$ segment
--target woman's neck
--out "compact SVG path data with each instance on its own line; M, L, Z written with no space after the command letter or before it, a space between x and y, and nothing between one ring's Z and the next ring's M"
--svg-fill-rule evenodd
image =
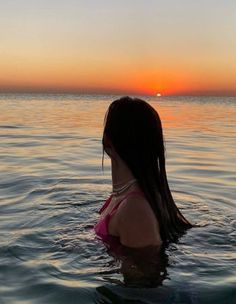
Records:
M124 184L133 179L134 179L134 177L132 173L125 163L122 160L118 159L120 160L115 159L117 160L111 160L112 181L113 186L119 184Z

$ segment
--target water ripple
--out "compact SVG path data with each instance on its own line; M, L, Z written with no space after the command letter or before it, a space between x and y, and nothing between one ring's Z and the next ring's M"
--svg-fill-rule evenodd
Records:
M236 166L235 125L236 103L234 98L219 99L213 98L167 98L158 102L150 98L151 104L156 107L163 121L167 150L167 162L168 176L175 201L183 213L195 226L175 244L171 244L166 251L168 258L167 275L161 287L149 289L125 287L120 261L109 255L101 242L95 238L93 227L99 216L97 212L111 189L109 164L105 158L104 172L101 168L102 150L101 146L102 118L110 101L108 97L54 96L1 96L0 113L1 118L0 133L1 142L0 161L1 176L0 182L0 303L16 304L21 303L129 303L201 303L232 304L236 296L235 286L236 264L235 178Z

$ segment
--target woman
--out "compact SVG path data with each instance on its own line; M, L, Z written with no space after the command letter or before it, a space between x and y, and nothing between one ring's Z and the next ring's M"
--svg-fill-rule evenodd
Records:
M179 236L188 228L193 227L183 216L176 205L171 194L168 184L165 166L165 154L161 121L157 112L147 103L141 99L126 97L116 100L110 105L105 118L105 124L103 136L103 148L111 160L113 192L100 211L101 217L95 228L97 235L106 243L118 243L131 248L140 248L150 246L157 246L166 245L171 241L176 241Z

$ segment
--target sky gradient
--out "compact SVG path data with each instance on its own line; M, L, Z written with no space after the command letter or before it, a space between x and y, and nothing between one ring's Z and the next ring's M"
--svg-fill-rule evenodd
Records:
M122 93L154 95L159 92L165 95L236 95L236 0L183 0L179 1L175 0L121 0L117 1L109 0L69 0L65 1L57 0L9 0L0 2L0 92L71 92L94 93Z

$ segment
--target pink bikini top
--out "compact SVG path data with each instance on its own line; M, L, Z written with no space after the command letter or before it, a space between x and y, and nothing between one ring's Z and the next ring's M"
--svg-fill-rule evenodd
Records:
M134 191L130 192L118 202L114 208L104 217L98 221L94 228L95 230L96 235L106 244L110 247L114 247L115 244L120 244L119 239L119 237L111 235L109 235L108 228L109 222L110 220L117 210L122 202L126 199L131 196L144 196L144 193L140 191ZM112 199L112 194L106 201L105 203L99 211L100 214L108 207Z

